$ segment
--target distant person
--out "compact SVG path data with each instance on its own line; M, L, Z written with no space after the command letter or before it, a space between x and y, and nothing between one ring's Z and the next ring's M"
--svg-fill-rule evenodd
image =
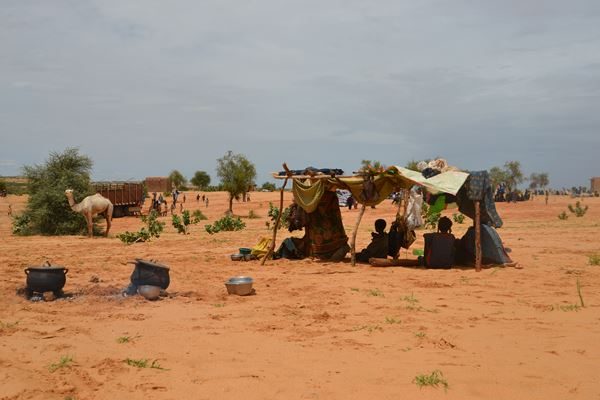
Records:
M184 192L183 196L183 200L182 203L185 203L186 201L186 195Z
M374 226L376 231L371 233L372 237L371 243L364 249L356 255L356 260L363 262L368 262L370 258L387 258L389 242L388 233L385 232L386 225L386 221L382 219L376 219Z
M209 200L207 196L206 196L205 200L206 208L208 208L209 204Z
M250 202L250 194L247 194L246 199L247 202Z
M452 221L447 217L441 217L438 222L438 231L435 233L428 233L423 235L425 243L423 262L426 267L433 268L451 268L455 261L455 238L452 232Z
M7 215L10 217L12 217L12 206L10 203L8 206L8 211Z
M200 194L198 193L196 197L197 203L201 202L200 201Z
M205 202L205 195L202 195L202 202Z
M346 201L346 205L350 211L351 210L352 210L354 202L354 199L351 194L350 196L347 197Z

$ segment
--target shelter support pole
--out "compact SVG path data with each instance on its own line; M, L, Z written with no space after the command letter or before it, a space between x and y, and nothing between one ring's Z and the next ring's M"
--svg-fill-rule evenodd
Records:
M353 232L351 244L351 265L355 267L356 259L356 246L355 248L357 234L360 223L366 208L366 204L362 204L362 206L355 225Z
M272 240L267 253L261 261L261 266L265 264L266 260L273 255L274 251L277 233L282 215L283 213L284 191L291 173L286 164L284 162L283 167L288 174L285 179L283 184L280 190L280 202L279 211L273 230L273 235Z
M475 222L474 220L475 228L475 267L477 272L481 271L482 256L481 241L481 224L480 205L480 201L475 201Z

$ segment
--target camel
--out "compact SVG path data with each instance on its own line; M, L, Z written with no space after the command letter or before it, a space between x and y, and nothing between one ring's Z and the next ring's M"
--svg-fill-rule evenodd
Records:
M107 237L111 226L113 211L113 205L108 199L97 193L97 194L85 197L80 203L75 203L73 196L73 190L68 188L65 192L70 206L73 211L81 214L86 218L88 230L88 235L91 239L93 235L93 217L99 214L102 214L106 220L107 224L105 235Z

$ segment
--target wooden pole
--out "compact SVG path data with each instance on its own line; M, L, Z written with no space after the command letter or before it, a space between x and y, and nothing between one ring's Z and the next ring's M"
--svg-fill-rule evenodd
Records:
M477 272L481 271L482 256L481 243L481 224L480 205L480 201L475 201L475 222L474 220L475 228L475 266Z
M261 266L265 264L266 260L271 257L274 252L275 245L277 233L279 226L282 214L283 214L284 190L287 184L288 180L291 174L285 162L283 166L287 173L288 173L280 190L280 204L279 211L273 230L273 234L272 241L270 245L267 253L261 261Z
M362 218L366 208L366 204L362 204L362 206L355 225L353 232L351 244L351 262L352 266L355 266L356 260L356 254L355 247L357 232Z

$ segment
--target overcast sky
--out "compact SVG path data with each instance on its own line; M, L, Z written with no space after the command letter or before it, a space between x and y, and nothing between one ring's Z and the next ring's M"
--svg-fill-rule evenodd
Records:
M49 152L75 146L94 160L93 179L141 179L178 169L189 178L197 170L205 170L215 178L216 159L229 150L245 155L256 164L260 184L285 161L296 170L310 165L355 171L362 159L375 159L389 165L439 156L464 169L487 169L511 159L521 161L525 173L549 172L552 187L589 185L589 177L600 174L600 0L517 0L263 1L0 0L0 175L17 175L23 165L44 162Z

